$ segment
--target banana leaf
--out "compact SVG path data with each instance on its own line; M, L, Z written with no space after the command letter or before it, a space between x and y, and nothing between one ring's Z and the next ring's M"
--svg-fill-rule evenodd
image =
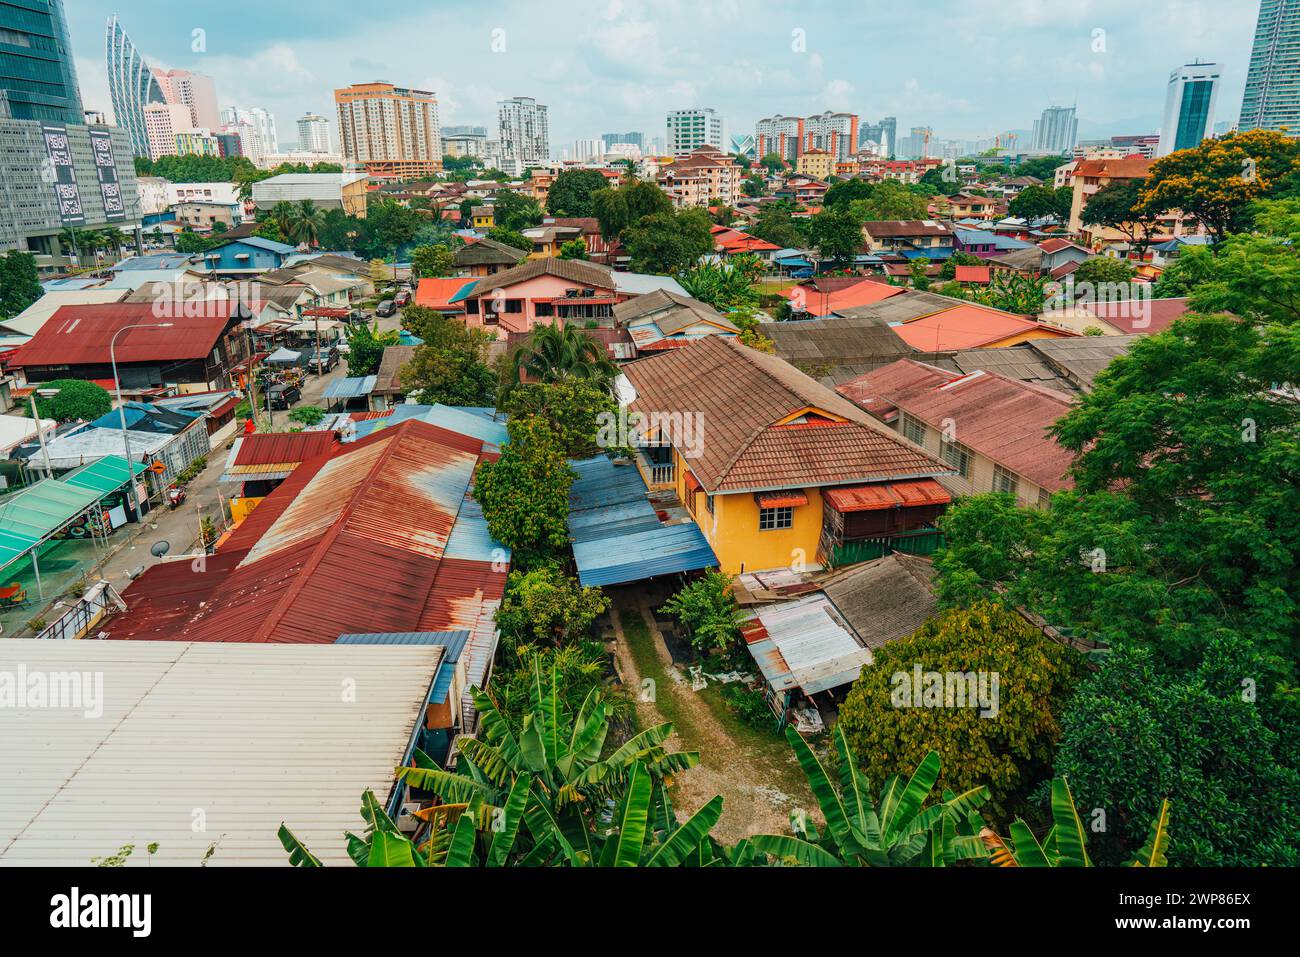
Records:
M600 859L601 866L636 867L641 858L646 836L652 780L648 771L639 763L633 765L626 792L616 811L613 823L613 830L607 838Z
M290 865L297 867L319 867L323 866L320 860L315 857L282 822L277 834L282 845L289 854Z
M723 807L723 797L715 796L672 833L670 837L651 853L644 865L649 867L662 866L670 867L679 865L698 847L704 842L712 828L720 818Z
M843 866L841 860L821 847L796 838L782 835L770 835L760 834L750 838L750 845L755 849L783 860L792 859L802 866L835 867Z
M1133 867L1167 867L1166 851L1169 843L1168 823L1169 817L1169 803L1166 798L1162 803L1157 815L1153 821L1146 841L1129 865Z
M450 845L447 850L444 866L449 867L468 867L473 865L475 844L476 830L471 816L462 814L457 822Z
M1051 790L1051 806L1056 835L1056 844L1059 861L1057 866L1070 867L1085 867L1092 866L1086 851L1086 837L1084 825L1078 814L1067 781L1063 776L1053 780Z
M501 811L501 830L494 830L487 861L488 867L497 867L504 866L517 837L529 796L529 779L521 776L516 782Z
M1031 830L1023 820L1018 819L1010 825L1010 835L1013 843L1015 860L1019 866L1028 867L1048 867L1052 866L1042 847L1034 836Z
M919 812L939 776L941 763L937 752L932 751L927 754L904 787L898 787L897 779L893 779L881 804L880 816L883 838L886 846L891 845L905 834L908 826Z
M787 726L785 733L821 810L832 838L840 848L842 853L850 853L859 849L850 832L849 822L843 805L821 763L798 732Z
M369 857L367 863L367 867L420 867L414 847L409 840L397 833L377 829L371 838Z

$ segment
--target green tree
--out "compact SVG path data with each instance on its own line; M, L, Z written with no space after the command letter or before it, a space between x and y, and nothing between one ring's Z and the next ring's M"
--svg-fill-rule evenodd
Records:
M1081 220L1086 225L1103 226L1117 231L1126 237L1131 248L1136 249L1141 256L1150 245L1151 237L1157 225L1157 217L1142 204L1142 196L1145 188L1143 179L1114 179L1091 196L1081 212Z
M529 643L546 646L574 643L586 639L596 618L609 609L609 600L600 589L581 586L555 565L541 565L529 571L511 571L502 601L495 618L504 641L511 645Z
M843 262L856 256L864 246L861 220L850 211L827 208L811 217L809 240L822 258Z
M909 280L911 287L919 291L928 291L930 287L930 279L927 271L930 265L929 259L922 257L910 262L908 266L909 272Z
M1012 216L1023 218L1030 221L1053 217L1059 222L1063 223L1069 220L1072 198L1072 190L1064 187L1057 189L1044 185L1028 186L1011 199L1008 208Z
M553 181L547 195L547 210L552 216L563 217L589 217L594 215L593 195L607 187L607 180L600 171L593 169L563 170Z
M701 208L691 208L674 212L670 211L644 216L627 228L623 236L623 242L631 257L631 269L636 272L670 275L689 268L713 250L712 224L706 211Z
M531 252L533 248L533 242L520 233L499 225L488 230L487 237L495 241L526 252Z
M751 175L742 182L742 192L746 197L755 198L767 195L767 188L765 182L762 177L755 175Z
M731 577L716 571L709 571L703 576L687 584L663 605L661 609L677 617L697 650L707 653L717 650L727 656L735 651L740 639L741 614L733 594Z
M318 424L327 414L325 409L317 406L309 405L297 407L290 411L288 417L292 421L304 426L312 426Z
M593 215L597 218L604 238L611 241L619 239L628 228L648 216L659 214L671 215L673 211L671 199L655 183L636 180L632 180L617 187L601 190L594 194L592 199Z
M804 237L795 224L789 209L772 204L767 204L761 210L754 225L747 231L752 235L783 248L801 248L804 243Z
M849 202L848 208L859 224L870 221L923 219L927 217L928 203L927 198L913 191L906 185L894 180L886 180L872 185L869 196Z
M384 349L399 342L399 330L379 332L377 323L355 325L349 330L348 341L349 348L346 359L349 376L358 377L373 375L378 371Z
M43 292L39 277L34 254L14 250L0 257L0 317L11 318L22 312L42 296Z
M617 371L600 340L574 325L536 326L531 334L512 349L507 360L502 392L503 402L526 379L542 383L554 383L571 380L591 382L598 391L608 394L609 386Z
M449 277L455 274L455 255L448 245L439 244L428 246L417 246L412 250L411 260L414 278L439 277Z
M1300 770L1295 763L1296 695L1261 694L1256 700L1243 692L1243 681L1255 682L1276 671L1239 638L1215 643L1196 670L1174 676L1161 666L1150 648L1118 649L1103 660L1100 670L1081 685L1064 716L1055 773L1067 776L1084 807L1105 809L1107 829L1093 837L1098 863L1117 864L1125 859L1124 847L1141 840L1148 821L1167 799L1178 825L1180 839L1170 853L1171 863L1181 866L1296 866L1300 861ZM1279 710L1290 713L1285 717L1264 715Z
M566 458L588 458L611 446L608 442L602 443L602 429L617 419L618 406L610 391L608 381L600 378L585 378L562 374L537 382L517 384L500 403L500 408L512 417L537 416L547 423Z
M540 224L544 213L535 199L510 190L499 190L493 197L493 217L495 226L516 232Z
M559 258L569 260L588 260L587 244L584 239L578 238L573 240L567 241L561 244Z
M1085 283L1098 284L1121 284L1130 282L1134 274L1134 267L1127 260L1106 256L1096 256L1081 263L1075 271L1071 274L1075 284Z
M286 232L295 242L309 246L317 246L325 224L325 212L309 199L303 199L293 206L289 221L289 228Z
M373 243L372 252L395 253L412 242L422 221L418 213L390 199L382 199L368 204L366 214L366 237Z
M871 778L880 779L914 766L933 750L944 758L943 785L961 792L981 784L988 786L994 806L1006 811L1020 803L1032 787L1050 773L1062 711L1084 668L1079 654L1044 636L1009 609L983 601L965 608L951 609L924 624L914 635L895 641L876 651L873 665L863 669L840 710L839 723ZM954 674L967 682L959 689L951 683Z
M1178 209L1196 218L1218 242L1231 233L1248 233L1252 217L1252 204L1261 199L1277 198L1294 188L1300 161L1300 142L1281 132L1256 129L1204 140L1197 147L1176 151L1158 159L1151 165L1142 199L1143 208L1152 215Z
M852 203L869 199L875 193L875 184L861 178L852 178L831 184L823 198L823 207L828 209L847 210Z
M1201 284L1220 281L1219 261L1211 249L1200 246L1183 248L1174 260L1165 266L1153 289L1153 297L1158 298L1187 297Z
M758 305L758 296L752 285L756 278L755 268L761 272L762 266L755 256L748 259L736 258L724 263L704 261L678 274L677 280L690 296L723 312L732 308Z
M787 168L787 163L779 154L773 153L768 153L761 157L759 161L760 165L767 169L770 174L774 174L782 171Z
M92 382L75 379L57 379L36 384L36 406L38 416L43 419L52 419L58 422L92 421L105 415L113 409L113 402L106 390ZM57 391L56 395L44 395L40 393Z
M568 465L561 445L547 423L536 415L509 421L510 441L496 462L482 462L478 468L473 495L482 507L492 537L510 548L515 567L526 569L555 560L567 550L569 540L567 523L569 489L576 476Z

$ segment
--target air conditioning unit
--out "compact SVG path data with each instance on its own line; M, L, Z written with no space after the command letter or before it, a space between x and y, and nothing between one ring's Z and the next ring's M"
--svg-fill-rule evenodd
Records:
M420 802L407 800L401 803L395 823L399 831L409 835L417 831L422 822L415 816L415 812L419 811L421 807Z

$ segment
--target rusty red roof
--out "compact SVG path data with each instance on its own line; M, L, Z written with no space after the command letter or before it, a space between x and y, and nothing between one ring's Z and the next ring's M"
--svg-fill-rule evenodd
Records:
M220 337L240 304L230 301L202 302L202 316L158 317L153 302L68 305L59 308L32 338L9 357L7 364L12 367L101 364L110 361L109 345L114 335L129 325L150 324L146 327L129 329L117 336L115 352L117 363L190 360L206 358ZM159 328L158 323L173 322L171 327Z
M280 433L250 433L237 439L232 448L230 466L243 466L304 462L322 455L329 454L337 446L337 436L332 430Z
M463 594L464 575L441 567L443 554L480 456L481 441L412 419L305 463L251 513L204 569L187 579L176 563L154 566L125 591L129 611L105 623L109 638L220 641L331 642L345 632L416 631L425 608L440 601L466 615L487 589L476 585Z

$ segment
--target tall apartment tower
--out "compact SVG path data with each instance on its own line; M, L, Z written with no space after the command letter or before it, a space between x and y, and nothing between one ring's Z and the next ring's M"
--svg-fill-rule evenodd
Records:
M1181 66L1171 72L1168 83L1164 116L1156 156L1163 156L1174 151L1194 147L1212 133L1221 71L1220 64L1203 64L1198 62Z
M331 146L329 127L329 121L324 117L309 112L297 120L298 140L298 147L300 151L329 153Z
M722 116L711 108L670 111L667 116L667 139L666 152L676 156L684 156L703 146L711 146L720 150L724 147L724 124Z
M805 135L805 120L800 117L790 117L777 115L758 120L755 129L755 155L759 160L770 154L776 154L788 162L793 163L797 161Z
M85 122L78 86L62 0L39 0L33 3L0 5L0 118L49 121L78 124Z
M860 120L858 115L848 113L827 111L804 119L804 135L801 152L813 149L821 150L832 154L837 161L844 161L857 150Z
M1039 120L1035 121L1033 125L1030 148L1033 152L1050 153L1063 153L1072 150L1077 141L1077 120L1075 107L1059 107L1053 106L1044 110Z
M1285 128L1289 136L1300 137L1300 0L1261 0L1260 8L1243 97L1239 126L1242 131L1253 129L1280 130Z
M530 97L515 97L498 102L498 134L500 157L504 164L503 171L519 176L526 167L548 163L550 156L548 121L548 108Z
M151 103L166 103L165 98L152 70L132 43L114 15L108 21L106 35L106 58L110 98L117 125L126 131L135 155L146 158L150 156L149 141L145 126L144 107Z
M184 105L190 114L190 125L195 128L219 129L220 121L215 86L212 78L206 75L179 69L154 71L155 78L167 103Z
M340 150L346 159L362 164L370 174L404 179L433 175L442 169L442 148L437 100L433 92L399 87L383 82L372 82L335 90L334 95L337 108Z

